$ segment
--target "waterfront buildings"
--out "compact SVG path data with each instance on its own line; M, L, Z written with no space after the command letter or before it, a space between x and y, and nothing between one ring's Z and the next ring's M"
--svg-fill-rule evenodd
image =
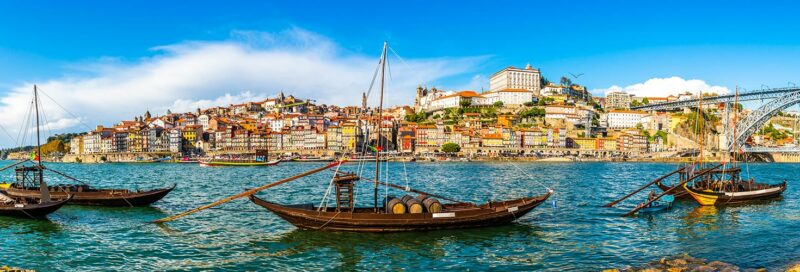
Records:
M109 128L100 126L84 135L73 138L69 145L73 155L122 153L191 156L207 154L229 154L252 153L258 150L268 150L273 154L297 154L320 155L352 154L372 146L379 146L387 152L421 155L440 153L444 143L455 143L461 147L461 154L481 156L537 154L546 150L564 152L568 150L614 152L639 152L669 149L663 140L645 136L663 130L673 130L682 119L663 113L653 114L627 110L633 97L622 92L611 92L606 98L593 98L583 86L573 84L559 85L549 83L542 88L540 71L529 66L523 69L511 67L503 69L492 76L489 91L448 91L420 86L416 89L414 107L404 106L386 107L380 124L381 142L374 141L375 109L366 107L365 94L359 106L316 105L310 100L303 100L281 93L267 100L241 103L181 113L168 112L162 116L151 116L150 112L116 124ZM598 101L609 109L606 113L592 105ZM647 98L655 102L670 98Z

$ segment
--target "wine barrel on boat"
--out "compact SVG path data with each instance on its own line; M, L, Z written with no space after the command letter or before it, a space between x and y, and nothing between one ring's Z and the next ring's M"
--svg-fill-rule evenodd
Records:
M406 203L409 199L413 198L412 196L408 195L403 195L405 196L401 197L401 201L404 203Z
M425 209L422 203L418 200L410 196L407 195L402 198L408 209L408 212L414 214L418 213L422 213L426 210Z
M442 212L443 208L442 204L436 199L431 197L427 197L422 202L427 211L431 213L437 213Z
M384 201L386 212L392 214L405 214L407 210L407 209L406 205L402 202L402 200L393 196L387 196Z

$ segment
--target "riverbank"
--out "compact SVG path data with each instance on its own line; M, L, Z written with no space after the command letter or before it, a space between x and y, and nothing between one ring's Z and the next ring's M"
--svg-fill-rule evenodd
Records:
M653 261L644 265L637 267L630 267L615 269L607 269L603 272L645 272L668 271L701 271L715 271L768 271L764 268L743 268L729 263L718 261L710 261L705 259L693 257L687 254L682 255L673 256L663 258L657 261ZM800 263L795 263L784 270L787 272L800 272Z

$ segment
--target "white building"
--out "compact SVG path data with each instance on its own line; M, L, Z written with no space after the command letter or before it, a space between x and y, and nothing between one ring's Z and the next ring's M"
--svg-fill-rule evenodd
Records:
M480 94L479 97L474 98L473 105L492 105L497 102L501 102L505 105L521 105L527 102L532 102L534 97L538 93L525 89L504 89L496 91L491 91Z
M648 113L643 111L619 110L610 110L607 115L608 128L613 129L617 129L632 128L637 126L637 124L641 124L646 116L648 116Z
M101 149L101 145L100 141L101 139L100 134L96 133L92 131L82 138L85 140L83 142L84 146L83 151L84 149L84 153L88 154L99 153Z
M197 121L199 123L197 124L202 126L203 130L207 130L209 127L210 116L206 114L201 114L203 115L198 116Z
M490 91L498 91L506 89L524 89L533 92L535 96L539 96L541 88L541 81L540 70L532 68L529 63L524 69L521 69L511 66L500 71L492 75L490 79Z
M181 152L182 150L182 142L183 138L181 129L173 128L175 129L170 129L168 133L169 145L169 151L174 153Z
M605 109L629 109L632 101L632 95L626 93L621 91L611 91L606 94L605 103Z
M498 102L502 102L504 106L517 105L521 105L527 102L532 102L534 97L534 92L523 89L502 89L504 90L486 92L479 94L473 91L447 92L438 91L430 93L428 96L418 97L418 101L417 110L430 112L450 108L460 107L462 102L468 102L473 106L491 106Z

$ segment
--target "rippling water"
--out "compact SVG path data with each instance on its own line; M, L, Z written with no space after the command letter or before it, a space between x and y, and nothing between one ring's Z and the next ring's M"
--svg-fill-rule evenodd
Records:
M104 208L68 206L49 216L49 222L0 217L0 264L48 271L61 270L242 270L351 270L356 269L469 270L591 270L641 264L669 255L687 252L694 256L731 262L742 267L782 268L800 259L800 207L797 174L800 164L750 164L749 171L757 180L774 182L788 180L789 186L782 199L752 205L721 208L701 207L692 202L679 202L673 211L645 217L621 218L621 214L643 200L644 194L615 208L601 208L604 204L654 178L676 168L674 164L638 163L423 163L391 163L389 174L397 183L469 201L482 202L544 193L542 184L556 189L555 202L541 206L512 225L482 229L389 234L334 233L299 230L243 198L165 225L153 225L146 222L195 207L272 181L323 165L319 163L286 163L266 168L220 168L183 164L53 164L49 167L90 181L98 187L156 188L178 183L178 189L150 208ZM258 194L263 198L283 203L319 202L331 177L328 172L273 188ZM371 188L361 183L359 203L371 203ZM1 176L5 181L14 177L11 171L7 169ZM355 163L345 170L357 171Z

